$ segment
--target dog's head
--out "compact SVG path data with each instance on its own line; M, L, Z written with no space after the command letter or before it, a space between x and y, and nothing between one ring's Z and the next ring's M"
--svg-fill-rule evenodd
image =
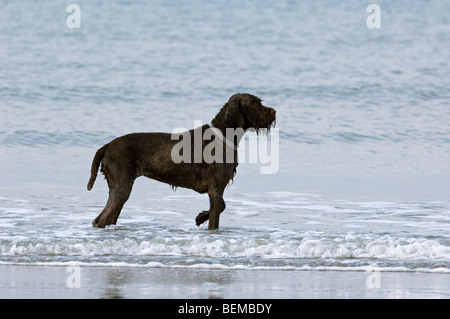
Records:
M228 102L227 102L216 117L212 122L215 127L222 126L225 128L242 128L245 130L256 131L257 133L262 132L267 134L272 126L275 126L276 118L276 110L270 107L263 106L261 99L250 94L244 94L238 93L231 96Z

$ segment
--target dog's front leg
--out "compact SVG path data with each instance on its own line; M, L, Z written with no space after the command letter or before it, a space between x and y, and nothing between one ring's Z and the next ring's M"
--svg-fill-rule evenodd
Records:
M210 230L214 230L219 228L219 224L220 214L225 208L225 203L223 199L223 195L224 189L222 188L218 188L214 186L212 186L208 192L210 201L209 220L208 229ZM203 213L199 214L200 215Z
M196 225L199 226L205 222L209 220L210 212L209 210L205 210L198 214L195 221L196 221ZM222 200L222 207L221 211L222 213L226 206L226 205L223 199Z

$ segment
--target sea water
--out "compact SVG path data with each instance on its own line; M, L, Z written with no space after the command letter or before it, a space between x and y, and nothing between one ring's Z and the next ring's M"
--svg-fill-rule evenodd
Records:
M70 28L66 1L0 1L0 263L10 264L217 268L224 269L361 270L379 266L381 270L450 273L450 64L450 4L445 1L379 1L381 28L368 28L368 2L354 1L77 1L80 11L80 28ZM171 132L178 128L193 128L195 120L208 123L233 93L246 91L263 99L263 104L277 109L278 146L271 149L279 159L277 170L261 175L261 161L240 163L233 183L225 191L226 210L222 213L218 232L195 226L195 216L209 207L208 196L179 188L174 193L168 185L139 177L116 225L97 230L90 225L106 203L108 188L100 173L91 193L86 190L92 159L97 149L119 135L134 132Z

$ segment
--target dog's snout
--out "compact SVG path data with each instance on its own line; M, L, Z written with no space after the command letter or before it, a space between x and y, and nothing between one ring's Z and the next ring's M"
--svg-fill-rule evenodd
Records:
M271 117L275 117L276 113L276 110L270 107L269 106L268 111Z

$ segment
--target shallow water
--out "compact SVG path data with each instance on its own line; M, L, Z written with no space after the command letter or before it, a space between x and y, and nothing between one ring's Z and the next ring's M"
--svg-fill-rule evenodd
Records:
M159 198L152 196L148 199L132 200L124 209L117 225L101 229L91 229L90 222L102 206L79 205L77 197L39 197L28 200L1 199L2 233L0 240L1 262L6 263L25 263L59 265L76 263L82 265L102 265L160 267L176 267L242 269L331 270L365 270L368 265L380 267L385 271L450 272L450 251L448 235L448 226L450 222L450 206L445 202L413 203L375 202L351 202L344 200L332 200L311 194L276 192L245 195L235 194L229 197L226 214L222 218L221 230L212 232L207 231L204 226L197 228L194 223L195 210L204 207L207 201L201 195L172 195Z
M450 38L449 3L437 0L417 3L380 1L382 29L369 29L366 25L366 3L355 1L338 2L254 1L210 2L200 0L187 2L141 1L130 3L122 1L78 2L82 12L81 29L69 29L66 25L66 2L55 1L0 2L0 263L64 264L68 263L162 267L273 269L363 270L374 264L388 271L450 272L450 114L448 103L450 96ZM179 127L193 128L195 119L208 123L231 95L237 92L248 92L261 97L266 105L276 108L279 133L279 166L275 174L260 175L261 162L240 164L234 183L225 192L227 207L221 219L221 231L211 232L195 226L194 217L208 205L208 198L180 188L174 194L168 186L139 178L116 226L93 230L91 223L106 202L107 188L100 176L91 192L85 190L93 155L99 147L124 133L146 131L172 131Z

